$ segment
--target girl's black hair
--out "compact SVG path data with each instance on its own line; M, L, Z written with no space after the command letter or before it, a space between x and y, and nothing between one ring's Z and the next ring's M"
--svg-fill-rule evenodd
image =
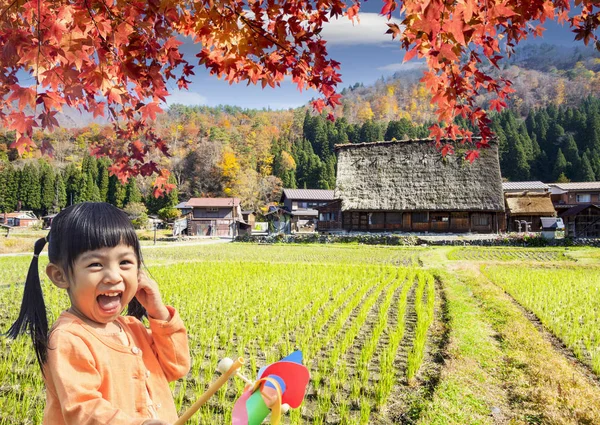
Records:
M54 219L48 236L35 242L34 249L34 256L31 262L26 280L23 298L19 315L7 333L9 337L15 338L20 334L28 332L32 338L38 362L42 369L47 357L48 333L48 325L38 269L38 256L47 242L49 243L48 250L49 261L62 267L65 273L71 274L76 259L85 252L124 244L133 248L138 260L138 267L142 266L142 255L138 238L129 218L124 212L110 204L86 202L68 207L59 213ZM128 314L140 319L147 313L135 296L128 305Z

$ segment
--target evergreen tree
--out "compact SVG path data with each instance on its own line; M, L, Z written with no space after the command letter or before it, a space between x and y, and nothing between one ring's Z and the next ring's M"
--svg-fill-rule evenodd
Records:
M85 178L86 178L85 183L85 193L86 197L85 201L96 202L100 202L101 200L100 196L100 192L92 173L88 173Z
M559 149L557 154L552 173L553 177L553 180L558 181L558 179L561 174L565 175L568 165L567 161L561 149Z
M135 178L130 178L126 186L125 206L131 203L138 203L142 201L142 197L136 182Z
M595 177L590 161L589 161L587 153L584 153L582 157L581 164L579 171L579 181L589 182L590 181L594 181Z
M41 193L40 176L37 168L30 164L27 164L21 171L20 188L19 192L22 203L22 210L31 210L38 214L41 209Z
M62 210L67 204L67 195L66 188L61 172L57 172L55 180L55 197L53 203L52 212L58 212Z
M8 167L8 161L0 160L0 213L7 212L8 209L6 203L6 194L7 186L8 172L6 171Z
M401 140L410 138L412 133L413 127L412 123L406 118L403 118L397 121L390 121L387 126L384 137L384 140L389 141L394 140Z
M311 142L315 153L321 159L325 158L330 154L329 149L329 141L328 143L326 128L324 124L324 119L320 116L315 116L313 122L315 123L314 128L314 138Z
M365 143L378 141L379 131L376 124L371 120L367 120L369 121L365 121L360 129L360 142Z
M55 195L55 177L53 169L46 161L40 161L40 173L41 195L41 211L44 216L52 211Z
M532 180L538 180L546 182L553 180L552 172L549 168L549 160L546 152L542 150L537 156L531 165L531 176L530 176Z
M107 159L103 159L98 161L98 179L99 197L102 202L107 202L108 200L109 173L108 169L110 165L110 163Z
M565 142L563 146L564 151L564 155L568 163L566 176L572 180L580 174L579 170L581 166L581 160L578 148L576 143L572 135L568 134L569 135L565 135Z
M98 162L96 158L88 154L86 154L83 159L81 170L82 174L85 176L89 174L92 178L94 182L98 181L99 170L98 167ZM87 176L86 179L87 181Z
M85 190L84 185L85 181L82 177L81 171L72 163L67 165L63 179L65 184L67 199L67 204L72 205L81 202L86 198L84 193L82 198L82 192Z
M123 208L126 204L125 202L126 198L126 189L124 185L123 186L116 176L110 176L109 179L108 202L115 206L119 208Z
M347 137L350 143L358 143L361 141L360 136L360 125L356 124L349 124L347 128Z
M16 210L18 202L19 184L19 174L9 162L4 168L2 172L3 176L3 185L1 189L4 194L0 208L2 212L12 212Z

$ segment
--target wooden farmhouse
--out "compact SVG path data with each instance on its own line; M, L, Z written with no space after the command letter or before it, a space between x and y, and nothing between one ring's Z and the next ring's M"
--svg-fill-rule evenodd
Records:
M480 157L471 164L458 154L442 158L431 139L336 145L338 163L335 196L337 200L319 209L321 220L318 224L319 231L393 231L416 232L474 232L491 233L505 230L504 200L500 172L497 143L492 141L489 148L481 150Z
M183 214L187 214L187 234L194 236L204 236L233 237L237 235L239 231L239 224L247 224L243 221L239 198L191 198L186 202L181 203L176 207L181 209Z
M520 232L530 231L539 232L544 228L543 219L550 218L556 218L556 212L551 199L550 190L550 186L540 181L519 181L515 182L503 182L502 185L505 199L507 226L507 231Z
M37 216L31 211L22 211L18 212L6 213L0 215L0 224L13 227L29 227L33 226L39 222Z
M530 192L514 192L510 193L505 193L507 223L507 229L514 232L529 231L538 232L542 230L542 218L555 217L556 213L550 197L550 193Z
M593 204L588 203L586 204L581 204L570 208L560 214L565 226L565 236L573 238L596 238L600 237L600 207Z
M573 182L571 183L549 183L551 196L555 208L559 217L563 219L565 227L565 236L581 238L600 237L600 182Z
M280 202L286 210L291 213L291 220L290 233L308 233L315 232L319 214L317 208L323 206L334 200L334 190L310 189L294 189L284 188L281 197Z

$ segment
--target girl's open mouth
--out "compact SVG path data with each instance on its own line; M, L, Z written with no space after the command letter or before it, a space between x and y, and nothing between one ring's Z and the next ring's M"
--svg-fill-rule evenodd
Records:
M121 300L122 292L114 291L116 292L107 292L98 296L97 299L99 305L102 311L108 314L113 314L121 311Z

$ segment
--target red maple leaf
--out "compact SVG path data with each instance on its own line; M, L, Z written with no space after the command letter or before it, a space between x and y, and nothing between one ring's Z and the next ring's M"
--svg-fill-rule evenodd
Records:
M142 120L146 120L149 118L154 121L156 118L157 113L161 113L164 111L160 107L158 103L159 102L151 102L139 108L139 112L140 112L142 116Z
M465 154L465 159L472 163L478 158L479 158L480 154L478 150L468 150Z

